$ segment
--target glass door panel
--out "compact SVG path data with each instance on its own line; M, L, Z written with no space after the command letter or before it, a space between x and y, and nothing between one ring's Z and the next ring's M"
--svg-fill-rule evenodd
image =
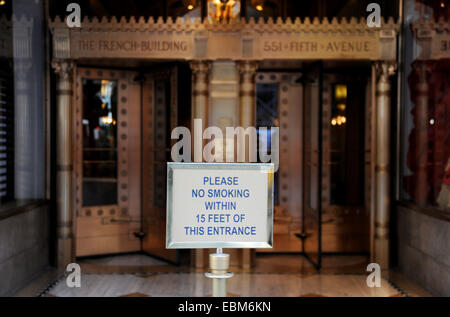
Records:
M93 79L83 79L83 86L82 136L82 158L83 180L82 184L83 192L83 206L113 205L117 204L117 81Z
M142 123L142 216L144 237L143 242L143 252L177 263L179 259L177 250L169 250L165 248L166 226L166 193L167 163L170 159L171 143L170 135L172 130L177 124L178 117L177 112L178 103L177 96L177 67L172 67L145 74L145 80L143 86Z
M321 266L321 199L322 163L322 67L322 63L318 62L313 64L303 75L302 79L304 87L304 124L303 142L304 144L303 161L303 231L301 237L303 241L303 251L305 255L313 264L318 270Z

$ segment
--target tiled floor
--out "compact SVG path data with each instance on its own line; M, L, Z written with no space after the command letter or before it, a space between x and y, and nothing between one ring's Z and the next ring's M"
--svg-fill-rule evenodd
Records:
M383 279L381 288L369 288L366 284L366 275L318 275L305 276L298 274L264 274L238 273L227 282L227 291L234 296L264 297L269 296L277 297L282 296L294 297L305 296L398 296L400 292ZM91 274L83 274L80 288L68 288L64 278L48 291L49 296L80 296L84 297L97 296L117 297L133 294L138 294L145 296L211 296L211 281L200 273L155 273L144 276L138 276L130 274L111 274L107 275Z
M235 267L230 268L236 275L227 281L227 289L229 296L294 296L403 296L407 295L416 296L425 296L430 295L400 274L389 271L384 274L380 288L369 288L366 283L367 274L365 270L367 263L367 258L363 256L323 256L323 267L319 274L305 258L299 255L258 255L256 265L251 272L245 272ZM80 288L67 288L65 277L60 273L60 278L50 286L49 278L56 275L47 273L47 278L41 277L41 291L46 288L42 296L110 296L114 297L123 296L211 296L211 281L203 275L204 270L195 270L186 266L174 266L160 260L141 254L129 254L102 257L78 259L82 272ZM35 296L37 287L34 282L16 295L21 296ZM395 288L392 280L400 282L395 284L403 289ZM47 279L47 284L43 284Z

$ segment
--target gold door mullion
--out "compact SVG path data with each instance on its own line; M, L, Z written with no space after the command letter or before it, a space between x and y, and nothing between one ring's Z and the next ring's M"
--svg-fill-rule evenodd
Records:
M279 74L278 78L280 78L278 89L279 94L277 107L278 109L280 126L279 133L279 139L281 140L279 148L280 153L279 158L279 182L278 186L279 198L279 204L287 211L289 203L288 201L289 197L289 173L288 169L289 165L289 115L289 83L289 79L286 74Z
M330 75L325 75L323 80L322 103L322 154L322 189L322 208L325 212L329 205L331 194L330 190L331 186L331 165L327 163L331 161L331 136L330 125L332 114L332 107L331 103L333 90L332 87L332 79Z
M165 131L177 126L177 72L175 68L169 71L149 73L144 84L142 110L142 145L143 149L142 160L142 198L143 230L145 234L142 245L143 252L177 262L177 253L173 250L165 250L166 207L165 195L166 191L166 164L168 157L167 147L171 135ZM166 93L169 88L170 96Z
M155 82L155 96L153 120L154 120L154 148L165 148L167 143L166 126L172 122L166 122L167 114L167 109L166 105L167 103L165 91L168 87L165 86L165 82L162 80ZM158 161L164 161L165 158L165 152L157 151L153 151L154 181L154 211L158 213L157 218L161 220L164 216L162 211L162 207L165 203L164 197L165 187L162 183L162 179L165 178L165 172L162 178L160 174L162 169ZM164 157L161 158L162 154Z
M153 108L154 100L154 80L149 78L144 84L142 107L142 137L143 141L142 148L142 195L143 193L142 201L143 211L142 209L144 223L143 224L144 232L147 232L149 227L149 221L153 219L151 216L154 197L154 186L153 163L154 135L153 131L154 127L154 122L153 118L154 114Z
M82 215L82 154L82 142L83 140L82 133L82 80L81 71L77 72L75 92L75 100L76 98L74 113L75 129L75 146L74 150L75 152L74 156L75 182L75 207L76 205L75 213L77 217Z
M129 105L128 86L129 86L127 74L124 72L118 81L117 122L117 185L118 201L117 201L120 211L120 216L125 216L129 214L128 203L129 192L128 191L129 186L128 155L128 119Z

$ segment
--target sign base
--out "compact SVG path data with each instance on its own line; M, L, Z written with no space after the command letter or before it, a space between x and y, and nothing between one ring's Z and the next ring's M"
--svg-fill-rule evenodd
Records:
M228 272L230 260L229 254L222 253L222 248L218 248L215 253L209 255L209 266L211 272L205 273L205 276L212 279L212 297L226 297L226 279L233 277L233 272Z

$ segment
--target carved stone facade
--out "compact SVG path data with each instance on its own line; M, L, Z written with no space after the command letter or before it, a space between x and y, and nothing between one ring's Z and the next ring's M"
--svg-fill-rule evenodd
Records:
M211 23L197 19L192 20L179 18L174 21L170 18L164 23L161 17L155 21L152 17L147 20L141 17L137 20L133 17L128 20L123 17L119 20L114 17L110 19L104 18L83 19L80 28L67 28L66 24L58 18L49 22L54 38L53 58L138 58L190 60L199 59L215 60L222 59L236 60L313 59L353 59L376 60L396 60L396 35L400 26L392 18L387 21L381 20L381 28L371 28L367 26L365 19L358 20L354 18L348 20L344 18L339 21L335 18L330 21L325 18L321 22L318 18L292 21L289 17L284 23L281 19L257 20L251 19L246 23L244 19L237 23Z

